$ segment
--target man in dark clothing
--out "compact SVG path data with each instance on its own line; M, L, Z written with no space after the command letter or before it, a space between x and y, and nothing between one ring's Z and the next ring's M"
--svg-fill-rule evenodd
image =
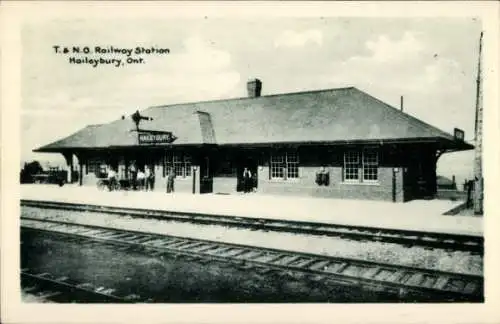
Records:
M145 180L146 182L146 190L148 190L148 189L152 191L154 190L154 184L155 178L154 171L154 167L149 166L147 167L146 168L145 174L146 178Z
M252 181L252 175L250 171L245 166L243 174L243 188L245 193L251 192L253 186Z
M132 186L133 190L136 190L137 188L137 169L135 165L135 163L132 163L130 167L130 171L131 177Z
M466 182L467 186L467 193L466 204L466 208L472 208L473 204L473 197L474 181L472 180L470 180Z
M167 178L167 193L171 193L174 192L174 184L175 174L173 170L169 170L169 172Z

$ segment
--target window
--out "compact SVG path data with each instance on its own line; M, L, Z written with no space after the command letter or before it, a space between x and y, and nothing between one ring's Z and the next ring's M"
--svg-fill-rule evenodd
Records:
M344 158L344 180L347 181L358 181L359 179L359 152L355 151L350 151L345 153Z
M299 176L298 160L298 156L296 153L292 153L288 152L286 155L286 162L287 178L298 178Z
M299 178L299 162L298 155L294 152L286 152L282 153L276 153L271 155L271 179L278 179Z
M232 157L224 156L219 158L217 169L215 172L214 176L219 177L237 177L237 168L234 162L231 158Z
M94 173L98 178L101 174L106 174L106 165L104 161L98 158L90 158L87 162L86 174L90 173Z
M362 151L351 151L345 152L344 157L344 181L349 182L374 182L378 181L378 151L373 149L366 149Z
M182 154L178 153L168 152L165 156L163 172L165 177L168 174L169 170L173 169L176 177L185 178L191 176L191 157L186 154Z
M271 157L271 178L283 178L284 176L284 156L282 155L273 154Z
M363 153L363 180L366 181L377 181L378 179L378 152L374 150L365 150Z

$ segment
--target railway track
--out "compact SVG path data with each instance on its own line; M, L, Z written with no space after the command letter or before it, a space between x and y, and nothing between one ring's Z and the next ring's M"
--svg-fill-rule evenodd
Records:
M180 237L117 229L99 226L84 225L51 220L42 220L35 218L21 217L21 230L49 232L72 237L81 237L107 244L131 248L151 256L169 255L207 262L229 262L241 268L262 273L275 272L295 278L305 278L323 284L342 285L399 295L403 300L408 296L416 296L417 300L438 302L457 301L479 302L483 300L483 277L479 276L454 273L350 259L287 251Z
M100 287L95 287L88 283L81 283L75 282L67 277L57 277L49 273L36 271L27 267L21 270L21 284L25 293L33 294L42 299L57 302L75 302L98 303L121 303L132 302L131 298L117 296L113 294L113 290Z
M294 233L325 236L331 236L360 241L376 241L399 244L407 246L418 246L457 251L465 251L482 255L484 251L484 242L483 237L471 235L441 233L357 226L310 222L233 216L213 215L197 213L156 210L150 210L120 207L58 202L30 200L21 200L21 206L41 208L66 210L95 213L105 213L123 215L139 218L145 218L201 224L218 225L258 230Z

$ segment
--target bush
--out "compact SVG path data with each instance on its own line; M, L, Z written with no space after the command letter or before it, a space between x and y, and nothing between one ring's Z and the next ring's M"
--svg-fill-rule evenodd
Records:
M20 183L32 183L34 182L33 177L34 175L39 174L43 172L43 169L38 161L33 161L29 163L25 163L23 168L20 173Z

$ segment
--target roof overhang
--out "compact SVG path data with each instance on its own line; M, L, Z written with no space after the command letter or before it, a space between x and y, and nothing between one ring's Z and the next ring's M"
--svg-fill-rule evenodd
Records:
M58 148L48 147L44 147L38 148L33 150L33 152L40 153L55 153L78 152L102 151L117 150L125 150L148 149L160 149L180 147L193 147L212 146L216 146L216 144L202 143L187 143L179 144L171 143L169 144L140 144L117 146L95 147L62 147Z
M222 143L218 146L270 146L268 145L277 146L281 145L286 146L325 145L333 145L337 146L346 145L398 145L421 144L431 144L436 146L437 148L449 151L461 151L474 149L474 146L463 141L456 141L445 138L431 137L433 138L405 138L383 139L356 139L344 140L322 141L286 141L262 143Z
M333 145L337 146L346 145L398 145L425 144L434 145L438 149L444 152L452 152L469 150L474 149L474 146L464 141L451 140L447 138L435 137L431 138L411 138L389 139L372 139L368 140L364 139L340 140L328 141L299 141L265 142L267 143L259 142L254 143L248 142L212 144L202 143L188 143L178 144L174 143L166 144L151 144L153 145L140 144L121 146L93 147L69 147L59 148L43 147L33 150L33 152L52 153L63 153L71 151L96 151L138 149L160 149L180 147L195 147L218 146L224 147L247 146L296 146L319 145Z
M38 153L61 153L78 151L99 150L106 150L110 148L106 147L58 147L60 148L54 147L39 147L41 148L34 149L33 152Z

